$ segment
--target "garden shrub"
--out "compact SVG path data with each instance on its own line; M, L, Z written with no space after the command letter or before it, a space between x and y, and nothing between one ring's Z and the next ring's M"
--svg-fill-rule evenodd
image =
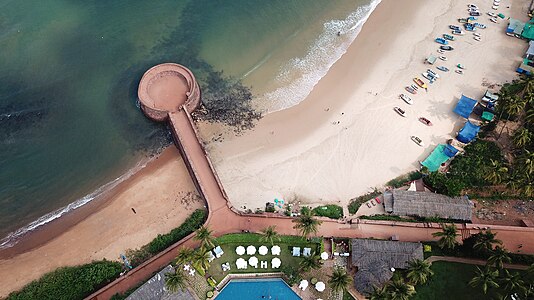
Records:
M206 298L212 298L214 295L213 291L208 291L206 294Z
M375 189L374 191L358 197L351 199L348 208L350 214L355 214L361 205L367 201L373 199L378 196L382 194L381 192Z
M330 205L326 205L317 207L311 211L315 214L313 215L327 217L333 219L339 219L343 217L343 208L337 205L331 204Z
M207 282L211 287L215 288L217 284L216 280L212 277L208 277Z
M10 294L7 299L9 300L42 299L60 300L75 299L83 299L95 291L117 278L122 270L122 265L118 262L103 260L83 265L59 268L42 276L41 278L30 283L21 290Z

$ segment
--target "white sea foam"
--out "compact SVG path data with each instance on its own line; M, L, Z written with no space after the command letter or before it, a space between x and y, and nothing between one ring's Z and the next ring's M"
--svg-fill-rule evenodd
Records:
M257 102L260 107L268 112L275 112L296 105L306 98L322 77L324 77L333 64L345 53L350 45L356 38L364 24L381 0L373 0L369 5L359 7L344 20L332 20L325 23L321 34L310 47L305 56L294 58L283 66L276 78L277 84L280 87L257 98Z
M17 244L21 237L30 232L50 222L59 218L67 213L79 208L95 199L114 188L122 182L126 180L146 166L152 159L147 159L141 161L124 174L110 182L100 187L91 193L73 202L66 206L43 216L23 227L15 231L10 233L0 241L0 249L3 249L11 247Z

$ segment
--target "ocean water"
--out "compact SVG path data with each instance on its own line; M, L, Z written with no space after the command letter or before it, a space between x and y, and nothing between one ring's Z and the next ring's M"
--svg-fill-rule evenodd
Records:
M136 104L137 84L144 71L154 64L170 61L184 64L192 69L202 85L207 71L220 71L231 80L238 79L251 88L256 106L264 111L277 111L301 102L328 69L346 50L379 0L310 1L306 0L228 0L222 1L196 0L176 0L142 1L138 0L94 1L50 0L45 2L34 0L0 0L0 247L10 246L26 232L46 223L90 201L143 167L151 153L170 142L164 125L153 123L143 117Z

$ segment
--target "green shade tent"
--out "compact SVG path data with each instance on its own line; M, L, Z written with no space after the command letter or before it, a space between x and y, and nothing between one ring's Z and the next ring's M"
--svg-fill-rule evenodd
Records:
M430 172L434 172L438 170L442 163L446 162L450 157L446 155L444 151L446 147L447 146L443 144L439 144L432 152L421 164L426 167L427 167Z
M486 121L492 121L494 117L494 114L493 113L488 111L484 111L482 114L481 118Z
M534 40L534 21L532 20L525 24L525 25L523 28L521 35L523 38L531 40Z

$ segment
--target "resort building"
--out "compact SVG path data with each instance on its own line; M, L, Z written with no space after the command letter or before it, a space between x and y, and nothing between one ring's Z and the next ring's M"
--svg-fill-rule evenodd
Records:
M196 299L189 290L185 289L179 289L178 291L171 293L165 288L165 274L167 273L174 272L172 267L169 265L151 278L145 283L126 298L126 300L155 300L153 299L162 300L194 300Z
M429 218L435 217L452 220L460 221L471 222L473 203L466 197L449 197L444 195L428 192L423 192L399 190L393 190L384 193L384 203L386 212L398 216L407 216Z
M379 287L390 280L396 268L406 268L409 262L418 259L423 259L423 247L421 243L405 242L381 240L361 239L352 239L352 266L357 267L357 271L354 280L355 287L359 292L369 294L373 292L373 287Z

